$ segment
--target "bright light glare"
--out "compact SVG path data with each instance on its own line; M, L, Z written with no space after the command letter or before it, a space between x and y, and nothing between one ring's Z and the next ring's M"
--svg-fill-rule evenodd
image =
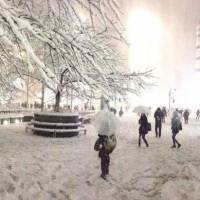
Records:
M132 45L129 51L129 63L130 69L137 69L143 67L145 68L150 67L159 67L161 56L162 39L163 29L162 24L159 17L158 17L152 13L145 10L140 10L136 11L132 11L129 17L128 22L128 38Z
M15 119L15 123L18 124L19 124L20 121L17 119Z
M194 110L198 108L200 108L200 100L199 102L200 96L199 90L200 80L200 76L199 72L193 72L191 73L186 73L184 79L183 77L181 87L177 92L176 98L177 100L177 104L175 105L183 106L181 107L189 108Z
M8 125L9 124L7 120L4 120L3 123L3 125Z

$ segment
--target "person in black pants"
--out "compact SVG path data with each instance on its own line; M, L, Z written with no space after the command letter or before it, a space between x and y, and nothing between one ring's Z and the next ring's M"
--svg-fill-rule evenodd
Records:
M148 123L148 121L146 115L143 113L142 113L140 118L139 121L140 126L139 129L139 136L138 145L140 148L141 144L141 136L143 140L146 145L147 148L149 145L145 137L145 136L148 132L148 127L147 129Z
M101 178L105 179L106 181L106 175L110 174L109 173L110 158L109 154L106 150L104 146L104 141L105 141L107 136L105 135L98 135L99 137L96 142L94 148L95 150L99 151L99 156L101 159Z
M157 108L157 109L154 114L155 122L155 129L156 137L161 137L162 122L163 113L162 112L160 108Z

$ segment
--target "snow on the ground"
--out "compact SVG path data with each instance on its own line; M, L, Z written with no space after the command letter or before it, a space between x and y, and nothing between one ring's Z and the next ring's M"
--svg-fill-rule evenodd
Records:
M110 175L107 182L99 178L100 172L100 161L93 147L97 134L91 125L87 126L88 130L87 135L82 135L72 138L48 138L32 135L32 133L25 133L23 125L1 126L0 133L0 200L103 200L107 199L112 200L192 200L200 200L200 121L191 120L189 125L183 125L183 131L178 134L178 139L183 146L179 149L171 149L172 142L169 122L169 118L163 126L162 139L155 138L154 130L148 134L147 139L149 143L150 147L147 149L143 143L141 148L137 147L138 133L138 117L134 114L124 115L121 119L121 130L118 134L118 142L117 147L111 156ZM152 130L154 126L152 122Z

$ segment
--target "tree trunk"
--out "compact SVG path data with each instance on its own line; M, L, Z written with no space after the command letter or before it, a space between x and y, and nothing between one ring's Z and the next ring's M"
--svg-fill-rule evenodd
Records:
M55 105L54 111L57 112L61 111L60 110L60 107L61 95L60 91L57 91L55 99L56 100Z
M73 109L73 90L71 88L71 103L70 108L71 106L71 113Z
M29 80L30 82L29 77L28 75L27 80L26 85L27 83L27 87L26 90L27 88L26 95L26 108L29 108L28 104L29 106Z
M102 95L101 94L100 101L100 109L102 110L104 108L105 100L104 96Z
M41 111L45 110L44 109L44 103L45 89L45 85L43 81L42 83L42 92L41 105Z
M89 109L92 110L92 90L91 93L89 101Z

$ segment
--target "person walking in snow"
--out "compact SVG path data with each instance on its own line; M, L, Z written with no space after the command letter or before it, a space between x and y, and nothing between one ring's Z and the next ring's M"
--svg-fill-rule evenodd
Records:
M122 116L124 112L123 113L122 107L120 107L119 116L121 117Z
M177 111L174 111L173 116L171 120L171 126L172 134L172 138L173 144L171 148L176 148L176 143L177 145L177 147L180 148L181 146L181 144L177 141L176 136L179 132L181 129L182 131L182 125L181 120Z
M141 144L141 136L143 140L146 145L147 148L149 145L145 137L149 130L148 125L149 127L149 125L146 115L143 113L142 113L140 118L139 121L140 126L139 129L139 136L138 145L140 148Z
M162 110L162 122L165 123L165 117L167 116L167 112L165 107L163 107Z
M105 179L106 181L106 177L109 173L110 157L109 153L106 150L104 145L107 138L107 136L105 135L98 135L99 137L95 143L94 149L97 151L99 151L99 158L101 158L101 178Z
M99 152L99 157L101 160L101 176L105 181L107 178L108 173L109 175L110 155L115 148L117 142L115 134L118 128L119 122L118 118L116 117L114 113L110 110L108 105L105 105L103 110L99 111L94 117L94 119L92 122L93 124L96 128L98 132L98 138L95 143L94 147L94 151L95 150Z
M158 107L154 114L155 122L155 129L156 137L161 137L162 122L163 113L162 112L160 108Z
M198 109L196 113L196 119L198 120L200 116L200 110Z
M111 107L110 110L112 112L116 115L117 111L114 107Z
M185 110L183 114L184 120L186 125L187 123L188 125L189 115L190 114L188 110Z

